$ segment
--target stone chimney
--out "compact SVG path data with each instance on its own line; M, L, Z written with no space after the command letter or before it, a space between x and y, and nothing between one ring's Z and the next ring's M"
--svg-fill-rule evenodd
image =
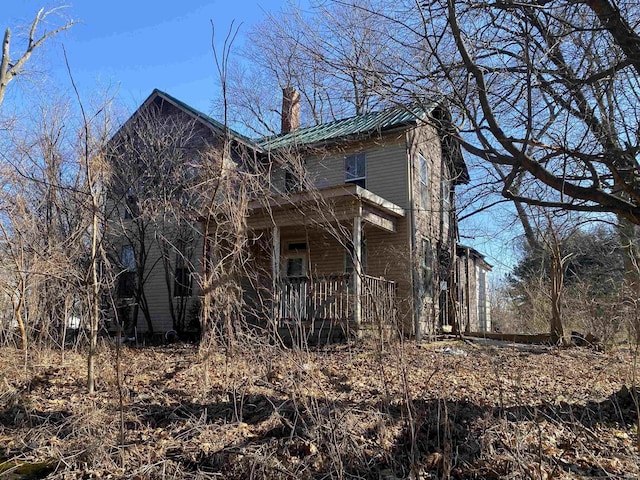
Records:
M295 130L300 126L300 94L294 87L288 86L283 88L282 110L281 119L281 133L285 134Z

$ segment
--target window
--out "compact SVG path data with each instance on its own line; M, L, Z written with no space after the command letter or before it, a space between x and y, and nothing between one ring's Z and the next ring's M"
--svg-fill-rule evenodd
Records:
M422 289L424 296L430 298L433 294L433 253L429 239L422 239L421 271L422 283Z
M123 268L128 271L136 271L136 265L135 254L134 249L132 245L125 245L121 247L120 257L120 261Z
M130 245L126 245L121 247L120 256L120 262L123 269L118 278L118 296L122 298L130 298L135 296L136 264L134 248Z
M304 277L306 274L306 252L307 246L305 242L296 242L287 244L287 254L285 266L285 273L286 277Z
M286 258L286 270L285 272L287 277L301 277L305 276L305 260L304 256L291 256Z
M426 159L420 154L418 154L418 160L420 189L421 207L424 211L428 209L429 194L428 177L428 164Z
M345 159L345 183L353 183L363 188L366 188L366 184L365 177L366 173L365 164L365 152L347 156Z

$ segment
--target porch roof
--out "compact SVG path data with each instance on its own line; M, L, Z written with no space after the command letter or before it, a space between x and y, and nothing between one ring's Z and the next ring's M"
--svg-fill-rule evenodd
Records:
M364 222L390 232L397 232L397 219L405 217L405 209L355 184L345 184L343 185L282 195L267 199L255 200L250 202L248 224L249 228L256 229L268 228L274 225L283 226L289 226L327 223L333 221L347 220L359 215Z

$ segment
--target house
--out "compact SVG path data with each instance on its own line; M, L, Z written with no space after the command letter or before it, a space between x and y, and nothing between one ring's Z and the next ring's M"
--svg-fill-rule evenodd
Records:
M448 112L440 101L428 101L392 108L306 128L299 128L299 96L289 87L283 91L282 134L251 141L163 92L155 91L133 117L153 108L158 114L195 122L188 132L198 131L179 151L194 150L183 158L194 158L206 149L218 148L224 135L231 139L231 153L226 156L235 169L249 172L264 181L262 189L249 191L242 232L251 278L228 280L242 283L245 316L249 323L276 331L310 335L333 331L350 334L395 333L421 338L441 331L489 327L488 313L471 318L468 312L487 312L470 303L486 300L486 272L491 268L477 251L458 245L454 188L470 180L458 143L453 140ZM125 303L140 310L144 302L147 322L137 322L138 328L162 331L184 327L186 311L194 312L199 298L206 298L201 282L193 282L213 256L202 237L219 218L194 216L187 228L192 234L187 242L179 242L172 225L155 226L152 245L146 246L144 274L139 274L138 257L130 246L121 261L122 277L136 270L138 290L131 289ZM168 255L158 240L162 228L172 231L170 244L175 251ZM181 311L182 324L176 321L175 295L186 304ZM116 210L120 225L131 222L121 208ZM119 188L120 204L126 206L127 190ZM185 243L192 245L188 256L183 252ZM140 191L135 201L139 202L145 191ZM473 283L466 277L476 275Z
M198 332L201 289L198 279L202 278L203 232L197 219L215 184L210 181L205 183L195 180L205 178L216 180L227 169L232 168L247 151L254 152L255 147L252 141L164 92L155 89L151 94L108 142L107 151L111 171L105 200L107 238L106 242L113 274L114 301L106 303L110 317L120 321L127 334L177 331L181 334Z
M457 289L456 309L457 308L456 316L460 331L467 333L472 332L488 332L492 330L490 307L490 300L488 294L488 274L493 268L486 260L485 256L472 247L458 244L456 248L457 257L455 274Z

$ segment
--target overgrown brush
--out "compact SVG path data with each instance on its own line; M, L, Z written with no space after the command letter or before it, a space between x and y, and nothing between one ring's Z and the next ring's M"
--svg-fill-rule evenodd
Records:
M145 348L121 347L121 403L119 399L114 347L102 346L99 356L96 394L85 394L83 354L68 351L62 364L59 351L45 350L31 354L25 369L16 349L3 349L0 358L3 375L0 393L0 455L8 461L6 469L39 465L48 469L49 478L86 478L110 475L114 478L392 479L459 478L569 478L573 475L638 473L638 455L635 448L635 409L630 391L621 388L631 382L630 352L620 350L602 355L585 349L524 351L454 344L389 344L384 351L375 343L342 344L328 347L283 349L263 342L247 343L239 340L233 349L211 346L205 363L197 347L185 345ZM208 384L203 383L206 364Z

